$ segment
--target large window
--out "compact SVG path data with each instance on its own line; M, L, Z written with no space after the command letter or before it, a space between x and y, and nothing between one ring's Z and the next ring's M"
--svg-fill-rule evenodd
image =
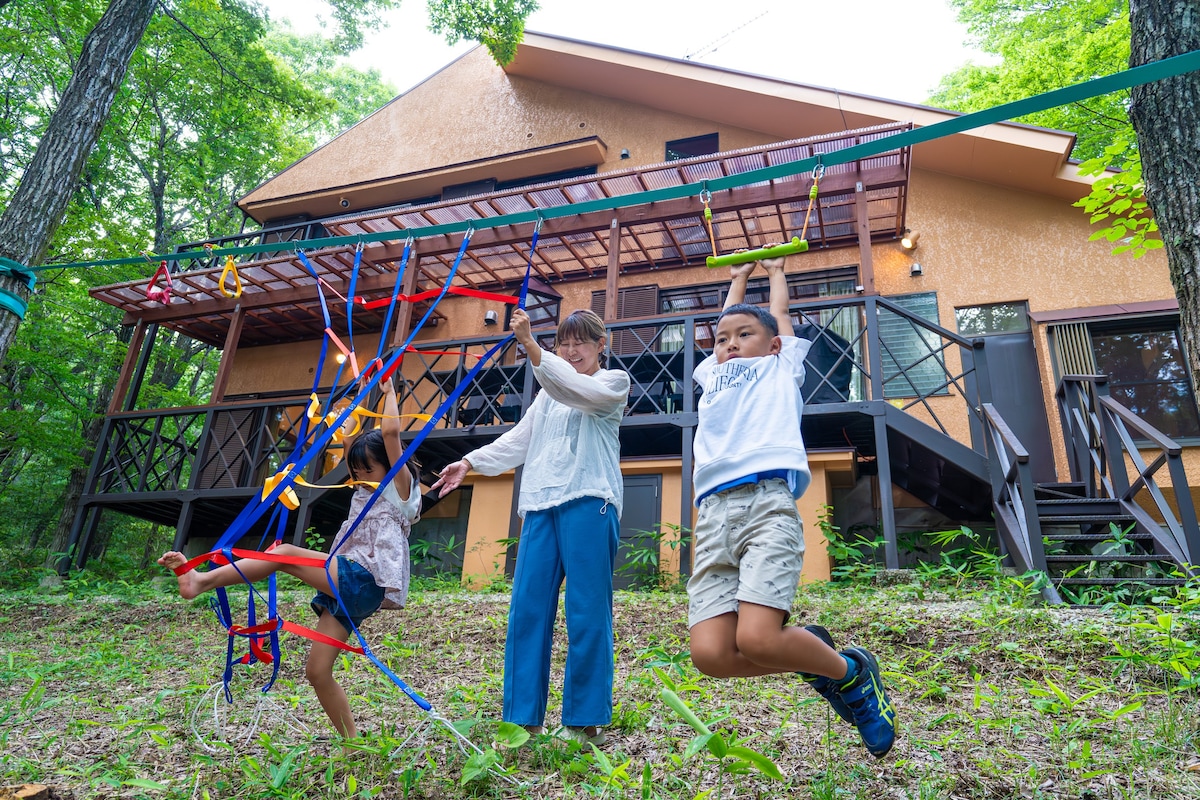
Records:
M947 394L946 382L947 374L940 349L942 341L940 334L904 316L882 308L879 315L884 398L921 397L936 394ZM914 316L927 320L934 325L939 325L936 293L929 292L887 298Z
M665 142L665 161L671 161L713 154L719 152L718 133L704 135Z
M1028 307L1026 301L1018 301L955 308L955 316L959 334L965 337L993 335L1029 331Z
M1200 420L1181 346L1176 318L1142 318L1135 320L1087 323L1097 372L1108 376L1110 396L1171 438L1200 437Z

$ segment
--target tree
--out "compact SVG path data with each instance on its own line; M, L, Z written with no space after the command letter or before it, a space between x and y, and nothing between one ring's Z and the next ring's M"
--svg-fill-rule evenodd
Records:
M1195 72L1134 87L1129 111L1141 156L1145 194L1160 230L1165 247L1170 275L1180 306L1180 325L1194 392L1200 397L1200 277L1200 163L1195 131L1200 127L1200 73ZM1200 8L1188 0L1130 0L1131 44L1131 66L1137 66L1200 49Z
M995 65L968 65L945 77L928 101L933 105L966 112L977 111L1125 69L1129 56L1129 23L1126 0L951 0L979 49L1000 59ZM1021 122L1075 132L1078 138L1072 156L1084 160L1102 155L1104 147L1130 130L1125 109L1129 95L1119 92L1019 118Z
M98 140L113 101L133 55L154 14L161 0L113 0L86 38L70 81L8 206L0 216L0 257L21 265L39 265L76 189L86 160ZM433 11L449 15L433 24L453 39L482 37L493 55L510 60L522 35L525 16L537 8L535 0L499 0L484 5L473 0L435 0ZM339 44L346 52L362 41L357 24L367 14L394 6L395 0L330 0L339 24ZM0 269L0 289L23 304L29 301L30 289L19 273L7 268ZM0 308L0 365L4 360L20 319L12 310ZM259 7L231 1L220 5L236 7L258 17ZM482 15L472 10L486 6L489 13Z
M157 0L114 0L85 40L74 73L22 179L0 219L0 256L26 266L40 263L76 189L86 161L98 139L131 58L152 17ZM27 303L31 290L20 275L10 270L0 272L0 288ZM20 319L9 310L0 312L0 364L4 360Z
M131 63L103 133L87 163L50 252L71 261L84 247L99 257L127 254L148 247L156 251L232 229L241 222L229 201L338 131L346 114L364 115L395 95L379 78L336 64L337 44L317 36L300 41L286 32L269 32L266 24L237 5L179 0L152 21ZM0 373L3 427L0 437L0 470L9 477L0 488L0 508L30 507L30 495L58 498L54 504L37 503L35 513L9 517L8 532L29 551L41 545L53 557L64 550L124 348L116 336L121 316L103 305L94 312L79 274L44 272L36 299ZM215 360L206 345L160 330L141 398L170 405L193 405L207 375L204 364ZM69 63L60 71L48 62L79 47L61 16L23 17L21 40L39 43L38 57L14 60L14 83L36 89L41 73L69 75ZM143 270L125 267L88 272L89 282L133 279ZM10 41L0 42L0 59L13 49L31 55ZM102 549L113 526L104 526L94 544ZM97 15L104 4L94 0L89 4Z

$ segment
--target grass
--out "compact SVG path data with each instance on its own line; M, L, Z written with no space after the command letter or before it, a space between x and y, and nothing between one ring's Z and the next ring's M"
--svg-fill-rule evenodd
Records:
M467 593L428 583L413 593L407 609L377 614L363 628L377 655L481 749L470 754L364 659L345 657L337 667L364 735L354 742L338 743L303 676L305 640L284 635L280 675L268 698L307 732L266 714L250 741L200 746L192 728L212 724L210 705L196 711L208 687L220 681L226 637L204 601L181 601L169 581L89 584L82 577L57 588L13 590L0 599L0 784L45 783L57 798L673 798L798 797L818 800L1050 798L1173 800L1200 796L1197 750L1197 590L1188 587L1149 606L1041 608L1014 579L970 579L935 568L898 584L861 583L804 587L796 596L792 623L820 622L842 642L863 645L876 652L899 714L902 730L893 754L877 762L818 697L793 675L725 682L698 676L687 657L686 596L680 592L617 593L616 709L607 746L597 751L546 734L528 740L499 723L507 595L502 592ZM232 731L246 733L271 668L262 664L238 669ZM280 594L283 617L311 624L307 590L289 583ZM559 625L548 726L557 720L565 633ZM662 699L667 688L703 721L698 729ZM718 759L702 729L738 750ZM783 779L771 778L766 763L777 766Z

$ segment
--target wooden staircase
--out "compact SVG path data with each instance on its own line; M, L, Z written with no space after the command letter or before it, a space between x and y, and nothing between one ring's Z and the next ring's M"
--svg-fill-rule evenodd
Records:
M983 403L995 520L1002 540L1020 571L1041 571L1050 579L1042 594L1050 602L1062 602L1057 586L1169 585L1182 583L1200 563L1200 531L1181 455L1183 448L1109 397L1104 376L1065 376L1057 394L1072 482L1035 485L1028 453L992 405Z

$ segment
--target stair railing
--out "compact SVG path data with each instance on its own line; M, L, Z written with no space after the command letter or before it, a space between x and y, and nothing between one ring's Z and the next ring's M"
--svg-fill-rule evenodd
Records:
M1046 574L1047 567L1040 520L1037 510L1035 487L1029 453L992 403L984 402L981 407L987 445L993 499L998 531L1017 567L1023 572L1037 571ZM1061 598L1048 580L1041 590L1044 598L1051 603L1062 603Z
M1191 573L1191 565L1200 563L1200 530L1182 458L1182 446L1110 397L1106 375L1069 375L1063 377L1057 393L1073 480L1083 482L1089 495L1115 499L1136 521L1140 529L1152 536L1156 544ZM1162 477L1175 498L1172 507L1159 483ZM1130 466L1135 474L1130 481Z

